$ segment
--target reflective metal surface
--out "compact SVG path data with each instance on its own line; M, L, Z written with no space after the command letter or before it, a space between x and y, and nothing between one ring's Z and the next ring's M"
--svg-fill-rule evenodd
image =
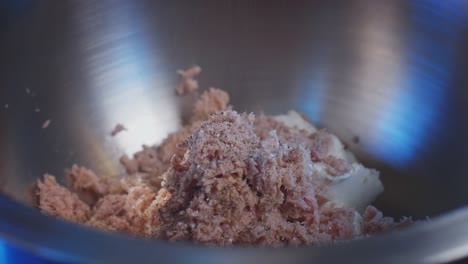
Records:
M117 160L120 155L138 150L141 144L157 143L180 125L183 113L187 111L189 102L174 97L175 70L196 63L202 65L204 70L199 80L203 87L215 86L228 90L237 109L274 114L294 109L304 112L315 123L337 134L368 165L380 169L386 190L376 203L385 212L393 216L410 215L420 218L443 215L466 204L468 200L468 142L464 139L468 132L468 60L467 3L463 1L342 1L335 3L320 1L242 1L225 0L187 1L53 1L7 0L0 2L0 176L4 194L18 201L29 202L28 192L35 179L46 172L61 176L64 168L76 163L92 168L100 174L118 174L122 172ZM193 258L216 261L221 256L233 256L246 261L290 258L302 262L348 259L353 256L363 261L375 262L374 256L392 262L440 262L468 255L467 212L452 214L400 233L338 246L269 252L262 250L225 250L185 247L156 242L152 243L99 233L54 220L2 197L0 205L0 233L33 250L59 258L68 255L85 260L119 260L109 246L113 243L128 250L128 257L160 257L164 260L182 261ZM124 124L129 130L113 138L109 133L118 122ZM380 252L365 258L357 254L369 250ZM94 240L105 248L101 253L91 247ZM41 124L50 119L50 127L43 129Z

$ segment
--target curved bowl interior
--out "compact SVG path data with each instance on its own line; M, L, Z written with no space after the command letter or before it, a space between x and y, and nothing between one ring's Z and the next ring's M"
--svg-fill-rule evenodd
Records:
M232 103L237 110L276 114L295 109L307 115L315 124L336 134L367 166L379 169L385 190L375 204L387 214L396 217L410 215L417 219L441 215L466 204L468 200L468 142L463 139L468 133L467 47L466 3L446 1L350 1L339 5L322 1L249 1L211 0L199 2L177 1L10 1L0 2L0 122L0 179L4 195L26 203L30 202L29 192L36 179L46 172L62 177L64 169L75 163L91 168L99 174L116 175L124 172L118 162L120 155L134 153L144 144L154 144L179 127L191 99L175 98L176 70L195 63L204 67L199 80L203 88L218 87L230 91ZM108 135L118 122L129 129L117 137ZM25 226L23 232L37 232L38 225ZM16 212L17 207L0 203L0 207ZM41 128L46 119L52 121L47 129ZM20 213L17 219L18 225L22 224Z

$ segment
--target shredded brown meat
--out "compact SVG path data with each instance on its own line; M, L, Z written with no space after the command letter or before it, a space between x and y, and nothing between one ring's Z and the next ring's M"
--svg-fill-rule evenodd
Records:
M191 93L199 88L199 86L198 81L194 79L201 71L202 70L200 66L195 65L191 67L186 70L179 70L178 73L181 79L179 83L176 88L176 91L177 95L183 95Z
M278 246L327 243L331 241L349 239L390 230L401 224L385 216L373 206L368 206L362 214L354 208L341 205L324 194L331 184L344 179L353 171L354 165L344 157L334 154L335 138L324 130L308 131L291 127L269 116L238 113L229 105L229 95L222 90L211 88L202 94L194 106L193 115L188 124L171 134L158 146L145 146L131 158L123 155L121 162L129 174L122 178L98 176L90 170L74 165L69 171L69 188L60 187L53 176L47 175L37 183L38 208L46 214L105 230L123 232L135 235L177 241L181 240L213 245L259 245ZM184 94L195 90L189 84L201 70L197 65L187 70L179 72L183 83L177 87L177 94ZM410 223L411 219L405 219L404 223Z
M122 132L126 130L127 130L125 126L121 124L116 124L116 125L111 132L111 136L113 136L113 137Z
M38 180L37 185L38 204L41 211L49 215L62 218L63 219L75 222L82 223L86 222L90 214L90 210L89 206L78 198L77 194L71 192L57 183L55 177L50 175L45 175L43 180Z

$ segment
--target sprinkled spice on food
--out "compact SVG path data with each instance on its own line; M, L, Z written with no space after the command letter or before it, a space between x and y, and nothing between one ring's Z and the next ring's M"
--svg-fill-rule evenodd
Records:
M75 165L68 171L69 184L66 188L59 185L53 176L47 175L37 182L38 207L43 213L96 228L151 238L184 241L220 246L243 245L285 246L290 245L319 244L362 237L376 233L390 230L412 222L408 217L397 222L370 205L383 190L378 171L364 167L343 145L337 137L324 130L318 130L301 115L294 111L278 116L257 115L235 112L229 102L229 95L222 90L211 88L202 93L193 108L193 114L188 124L170 134L159 146L145 146L131 157L123 156L120 160L128 173L123 178L99 176L89 169ZM183 95L198 89L198 84L193 78L202 71L198 65L179 73L183 80L177 87L177 93ZM197 85L188 87L188 80Z

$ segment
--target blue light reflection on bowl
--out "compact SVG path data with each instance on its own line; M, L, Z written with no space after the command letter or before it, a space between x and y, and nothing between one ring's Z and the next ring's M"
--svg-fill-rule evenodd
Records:
M447 107L444 103L450 95L450 85L453 80L453 72L456 62L455 46L459 41L460 32L464 26L463 10L466 1L445 1L431 0L429 1L408 1L408 11L411 15L407 24L410 28L402 27L409 32L408 37L402 41L403 56L392 62L388 62L385 57L378 58L372 57L371 50L363 50L361 64L351 64L349 71L358 73L352 79L357 82L348 84L361 86L365 90L373 87L363 87L372 83L379 92L372 91L372 94L382 94L381 98L376 98L371 102L365 101L370 99L362 99L363 107L357 106L355 114L339 113L343 118L358 115L367 115L371 123L365 125L369 136L362 145L364 151L394 167L404 167L409 165L423 147L436 138L445 116ZM323 53L314 58L313 67L309 68L298 103L298 109L308 115L313 123L320 123L327 111L334 111L334 102L323 103L333 97L333 80L343 78L340 72L329 72L333 69L328 63L334 51L329 50L330 46L334 49L343 48L343 45L328 45L323 47ZM378 27L376 32L372 32L364 40L369 47L384 51L382 57L387 53L392 54L393 44L379 40ZM396 73L384 72L382 76L376 76L376 70L392 70L388 63L398 64ZM383 28L397 23L386 23L383 18L364 23L364 27L370 23L382 23ZM374 105L370 110L378 113L369 113L368 105ZM380 83L373 78L383 78ZM389 19L399 19L393 15ZM360 71L355 71L355 68L364 69ZM394 30L386 27L387 31Z
M20 263L37 264L52 263L36 256L32 254L31 253L19 248L11 245L5 241L4 240L0 240L0 263L8 263L6 264L15 263Z
M314 71L307 81L306 87L310 89L304 89L299 99L300 101L300 111L306 113L308 117L313 124L316 124L320 122L321 113L322 105L322 97L324 93L323 89L325 88L326 82L326 74L329 72L325 70L323 65L318 69Z
M427 2L411 2L410 12L414 27L409 29L412 33L407 43L405 63L402 71L403 75L401 79L399 91L393 97L389 98L390 104L384 110L383 116L376 124L376 140L368 151L380 158L396 166L402 166L408 164L422 146L436 134L443 123L444 113L444 107L443 103L448 95L448 85L451 81L455 62L454 46L460 30L463 25L462 1L442 1L432 0L429 9Z

